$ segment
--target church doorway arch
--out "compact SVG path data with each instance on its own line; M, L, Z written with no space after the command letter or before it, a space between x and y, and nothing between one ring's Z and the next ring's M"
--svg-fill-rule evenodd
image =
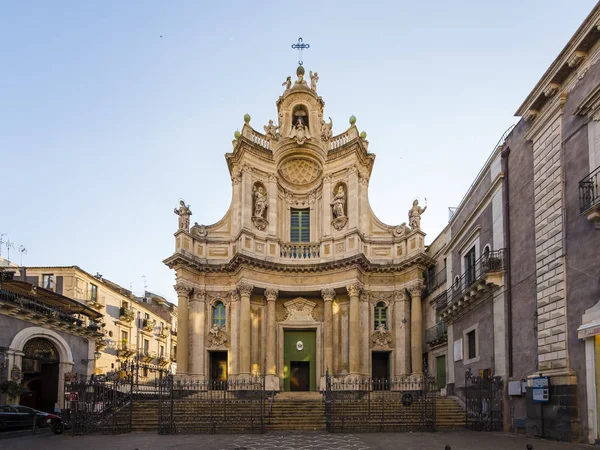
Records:
M19 404L27 406L43 411L52 412L58 400L59 366L60 359L58 350L50 340L41 337L37 337L27 341L24 346L23 350L22 369L23 385L32 392L28 395L22 396Z

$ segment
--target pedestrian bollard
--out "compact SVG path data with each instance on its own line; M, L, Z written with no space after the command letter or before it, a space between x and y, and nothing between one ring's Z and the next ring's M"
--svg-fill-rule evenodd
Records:
M445 448L445 450L451 450L451 447L448 445L446 445Z
M532 444L527 444L526 447L527 450L533 450L533 448L534 448Z

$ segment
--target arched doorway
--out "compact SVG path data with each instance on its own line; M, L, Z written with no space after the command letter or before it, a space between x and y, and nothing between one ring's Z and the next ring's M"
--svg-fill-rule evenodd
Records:
M24 346L23 351L22 364L23 384L31 391L30 395L22 396L19 403L42 411L52 412L58 399L59 367L60 359L58 350L50 340L41 337L37 337L27 341Z

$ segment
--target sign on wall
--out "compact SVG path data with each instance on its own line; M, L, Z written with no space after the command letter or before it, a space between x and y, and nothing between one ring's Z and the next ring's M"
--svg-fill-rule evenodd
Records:
M533 402L549 402L549 377L537 377L533 379Z
M463 339L461 338L455 341L454 342L454 362L461 361L463 358Z

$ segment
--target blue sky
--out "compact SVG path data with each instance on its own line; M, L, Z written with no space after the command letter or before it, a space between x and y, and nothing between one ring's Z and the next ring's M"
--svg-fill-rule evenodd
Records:
M231 198L231 183L223 154L230 151L234 131L241 128L245 112L251 114L253 127L259 129L277 114L275 104L286 76L295 74L298 54L289 47L301 35L312 47L304 53L304 68L320 73L319 92L326 104L325 115L333 117L335 134L345 131L350 115L356 115L358 129L368 132L369 148L377 157L370 184L370 201L375 214L389 225L404 222L413 197L429 200L421 225L431 241L447 224L448 208L458 204L504 131L519 120L512 115L596 3L591 0L505 0L501 2L464 1L280 2L202 1L0 2L0 174L4 200L0 209L0 234L27 248L24 265L76 265L140 292L145 274L149 288L175 301L174 273L161 263L173 252L177 218L172 212L181 197L192 205L192 222L214 224L227 211ZM15 250L10 257L18 262Z

